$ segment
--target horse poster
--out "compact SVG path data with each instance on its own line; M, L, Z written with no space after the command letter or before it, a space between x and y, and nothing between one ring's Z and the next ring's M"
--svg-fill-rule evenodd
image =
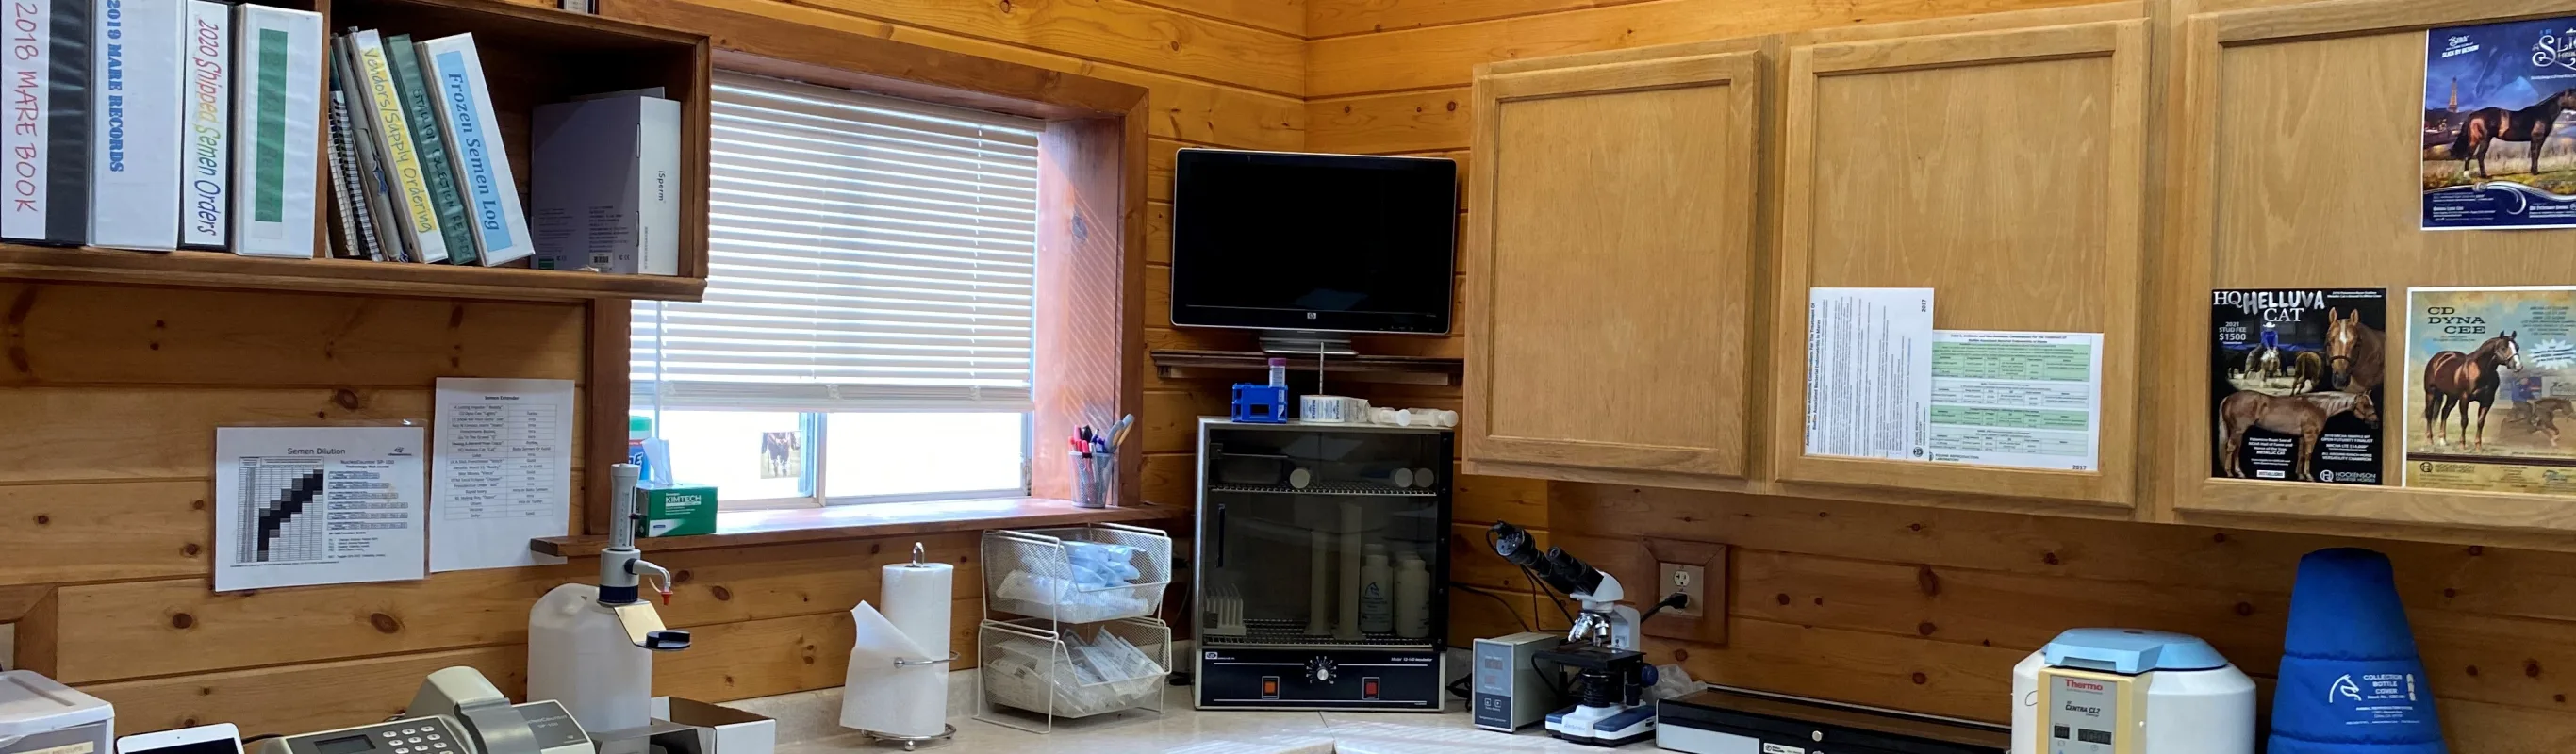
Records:
M2560 130L2560 115L2576 106L2576 17L2544 19L2433 29L2428 32L2424 90L2425 117L2421 143L2423 229L2543 228L2576 226L2576 145L2571 145L2576 127Z
M2544 18L2435 29L2424 36L2424 141L2418 146L2424 156L2424 229L2530 229L2534 226L2576 226L2576 148L2568 144L2576 129L2561 130L2557 117L2576 106L2576 18Z
M2386 290L2379 289L2214 290L2212 298L2213 348L2210 366L2214 477L2378 486L2382 481L2383 438L2378 410L2385 373Z
M2405 486L2413 487L2542 494L2576 494L2576 443L2562 443L2560 422L2576 415L2576 287L2510 287L2506 288L2422 288L2409 291L2406 345Z

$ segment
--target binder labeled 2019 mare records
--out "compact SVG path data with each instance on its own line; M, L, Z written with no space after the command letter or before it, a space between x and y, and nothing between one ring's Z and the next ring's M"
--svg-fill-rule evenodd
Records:
M186 0L99 0L93 52L98 79L92 91L97 109L92 125L89 237L92 245L150 251L175 250L180 237L185 50ZM56 0L56 8L78 0Z
M92 0L11 0L5 7L9 43L0 63L0 76L5 76L8 103L7 128L0 132L0 160L5 160L5 186L0 186L0 238L18 242L69 245L86 244L89 208Z

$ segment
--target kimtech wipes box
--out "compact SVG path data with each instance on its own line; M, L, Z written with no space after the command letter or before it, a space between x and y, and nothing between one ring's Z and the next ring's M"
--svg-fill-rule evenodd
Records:
M639 536L647 537L666 537L711 534L715 532L719 496L717 487L680 485L668 487L639 487L637 505L641 518L637 523Z

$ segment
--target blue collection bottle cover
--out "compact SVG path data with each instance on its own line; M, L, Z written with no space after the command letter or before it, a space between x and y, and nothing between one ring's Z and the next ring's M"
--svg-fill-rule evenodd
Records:
M2340 547L2310 553L2300 561L2273 707L2272 727L2266 749L2269 754L2446 754L2446 749L2424 668L2396 589L2389 559L2376 551Z

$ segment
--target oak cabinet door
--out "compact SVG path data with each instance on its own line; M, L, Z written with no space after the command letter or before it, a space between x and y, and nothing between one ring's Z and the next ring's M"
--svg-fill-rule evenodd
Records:
M2132 20L1791 47L1786 65L1773 326L1769 449L1779 483L2034 499L2125 508L2133 501L2143 245L2146 22ZM1816 455L1805 453L1809 289L1820 287L1933 288L1936 328L2101 333L2098 441L2094 468L2066 471Z
M1753 275L1761 62L1758 52L1739 52L1479 76L1477 121L1467 226L1470 318L1476 323L1470 342L1465 453L1469 461L1742 478L1746 472Z

